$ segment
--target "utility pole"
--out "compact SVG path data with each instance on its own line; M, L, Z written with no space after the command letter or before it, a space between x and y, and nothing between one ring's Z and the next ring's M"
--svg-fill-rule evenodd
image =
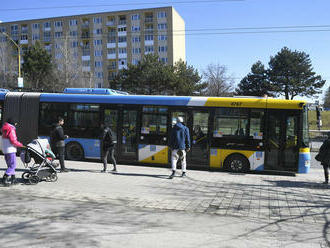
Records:
M19 88L23 88L24 87L23 78L21 76L21 46L16 43L7 33L3 32L0 34L3 34L5 36L17 47L18 51L18 86Z

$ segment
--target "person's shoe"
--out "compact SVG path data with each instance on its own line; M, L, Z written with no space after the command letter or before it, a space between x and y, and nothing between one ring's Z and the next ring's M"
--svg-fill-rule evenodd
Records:
M17 182L15 175L12 175L11 178L11 184L13 185L18 184L18 180Z
M114 168L113 167L112 172L117 172L117 170L118 169Z
M101 173L106 173L106 170L103 169L102 171L101 169Z
M182 172L181 178L182 177L186 177L186 172Z
M173 169L171 176L170 174L169 179L173 179L173 178L175 175L175 171Z
M326 181L321 184L328 184L328 181Z
M3 185L7 187L8 186L10 186L10 182L11 184L9 176L6 174L4 174L3 179Z
M65 168L60 170L62 172L69 172L69 169Z

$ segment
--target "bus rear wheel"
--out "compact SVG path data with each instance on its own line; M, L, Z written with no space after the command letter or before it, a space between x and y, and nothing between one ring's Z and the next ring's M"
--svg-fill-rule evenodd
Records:
M239 154L234 154L227 158L225 162L225 168L229 169L232 172L238 173L247 172L249 169L249 162L246 157L243 156Z
M79 143L75 142L71 142L67 144L66 147L65 152L66 150L66 156L68 160L73 160L77 161L79 160L83 160L84 156L84 154L83 149Z

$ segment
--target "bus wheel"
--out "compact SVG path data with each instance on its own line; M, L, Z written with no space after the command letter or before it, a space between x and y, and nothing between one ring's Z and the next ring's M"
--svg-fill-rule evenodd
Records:
M238 173L241 172L247 172L249 169L249 162L246 157L243 156L238 154L235 154L228 157L225 162L225 168L229 169L232 172Z
M66 153L66 156L68 160L83 160L84 156L84 154L83 149L79 143L75 142L71 142L67 144L65 149Z

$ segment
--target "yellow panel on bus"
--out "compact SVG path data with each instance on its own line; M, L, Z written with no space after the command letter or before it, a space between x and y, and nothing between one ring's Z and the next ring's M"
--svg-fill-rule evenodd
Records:
M237 150L231 149L219 149L213 148L211 149L210 150L210 168L223 168L225 159L230 155L236 153L236 154L240 154L244 156L249 160L250 164L250 169L253 170L263 170L264 162L264 152L262 151Z
M167 146L155 145L141 145L140 143L139 148L138 154L139 158L139 162L146 163L168 164L168 148Z

